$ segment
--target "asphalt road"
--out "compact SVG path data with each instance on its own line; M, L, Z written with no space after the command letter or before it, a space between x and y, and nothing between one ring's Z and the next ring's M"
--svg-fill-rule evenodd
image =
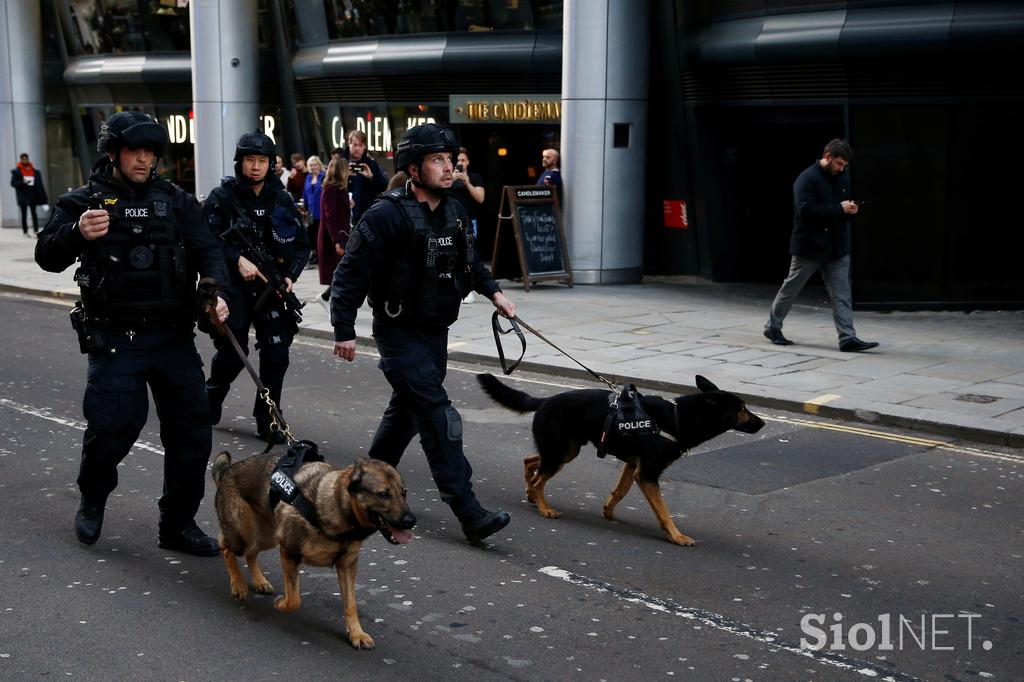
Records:
M661 489L680 529L699 545L685 549L666 542L649 507L635 487L620 505L615 522L601 518L601 505L617 479L618 465L586 451L547 485L548 499L563 517L543 520L524 499L522 458L532 449L528 419L493 405L476 386L474 374L496 368L450 365L447 389L463 416L476 489L485 506L510 510L513 523L483 547L467 546L450 511L440 501L416 442L400 465L419 524L412 544L394 547L375 535L365 542L356 583L362 625L377 641L374 651L354 651L345 640L335 572L307 567L302 576L303 605L297 613L278 614L269 596L255 595L243 604L231 598L223 562L160 550L155 541L163 463L156 412L120 470L120 485L108 504L102 539L91 548L79 544L72 532L86 367L68 323L65 304L0 296L3 339L0 385L0 679L159 680L481 679L564 680L692 679L705 680L1024 679L1024 532L1021 520L1024 460L1019 452L952 442L891 430L872 430L751 407L769 423L756 436L729 432L668 468ZM297 340L285 389L285 412L295 435L317 441L330 462L343 466L365 452L389 393L372 354L362 353L352 365L334 359L328 341L304 337ZM237 459L260 451L251 417L252 388L243 374L226 404L223 423L214 430L215 449L229 449ZM541 396L565 389L566 380L535 375L514 380L518 387ZM217 532L210 480L198 521L211 535ZM280 587L280 568L272 551L262 561L272 583ZM801 648L801 639L818 643L808 619L828 641L820 650ZM209 359L210 343L199 338L201 353Z

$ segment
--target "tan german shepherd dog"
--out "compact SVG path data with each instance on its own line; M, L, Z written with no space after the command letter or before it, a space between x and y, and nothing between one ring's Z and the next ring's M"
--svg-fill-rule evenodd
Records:
M344 618L350 643L357 649L373 649L374 641L361 627L357 611L355 588L358 555L364 540L378 530L392 545L409 543L416 520L406 504L406 489L399 473L391 466L378 460L360 459L353 465L340 469L324 462L310 462L303 465L294 477L295 484L315 508L320 521L316 528L283 500L272 509L270 499L270 478L280 457L270 454L251 457L232 464L230 454L222 451L213 461L212 474L217 487L215 504L220 526L220 545L230 579L231 594L241 601L248 597L248 587L236 559L243 556L248 565L254 591L265 594L273 593L273 588L260 568L256 555L265 550L279 546L285 593L275 600L275 607L282 612L294 611L300 607L299 568L301 564L335 567L344 604Z

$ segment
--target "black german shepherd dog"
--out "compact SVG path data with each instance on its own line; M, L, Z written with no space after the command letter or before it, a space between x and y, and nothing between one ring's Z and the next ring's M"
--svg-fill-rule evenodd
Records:
M612 519L615 507L625 495L635 479L671 543L692 547L694 540L680 532L675 525L660 492L659 479L663 471L690 449L731 429L752 434L764 427L764 421L749 411L742 400L733 394L720 390L703 376L696 376L696 385L702 392L678 397L670 401L659 397L641 396L641 406L657 423L662 431L662 435L634 435L610 438L606 450L624 463L618 482L603 507L604 518ZM538 513L547 518L557 518L560 514L547 503L544 493L545 485L565 464L573 460L587 442L599 445L609 408L609 391L598 389L571 390L545 398L536 398L506 385L490 374L479 374L478 379L485 392L502 406L521 413L535 412L532 429L538 454L524 459L527 500L537 505Z

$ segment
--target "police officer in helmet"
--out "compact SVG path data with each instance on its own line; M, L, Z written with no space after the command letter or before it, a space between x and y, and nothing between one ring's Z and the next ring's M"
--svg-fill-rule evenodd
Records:
M273 175L277 157L275 143L263 132L241 134L236 143L234 176L224 177L204 202L203 209L212 230L222 239L225 260L237 302L228 325L247 355L249 326L255 327L260 380L269 391L269 397L280 407L284 377L289 363L289 347L297 331L296 313L274 292L268 292L264 278L271 274L260 271L258 250L265 262L261 267L272 269L287 285L289 292L303 270L310 252L307 234L293 200ZM220 422L223 403L233 381L245 366L228 339L217 333L210 333L217 349L206 384L213 423ZM283 443L286 435L272 427L270 407L257 393L252 414L256 417L258 437L271 443Z
M453 181L452 155L459 149L452 131L438 125L428 124L411 127L402 138L395 153L395 170L407 172L411 180L404 187L385 192L364 214L352 233L332 283L331 317L335 332L334 354L350 362L355 356L354 318L365 297L373 309L373 336L380 355L380 367L394 391L369 450L369 456L397 466L406 447L418 432L442 499L452 508L468 541L475 543L507 526L511 516L505 511L490 512L482 507L472 490L472 469L463 452L461 418L442 387L446 372L448 327L457 319L462 299L473 290L489 298L503 315L513 317L517 310L476 256L465 208L446 195Z
M77 260L82 262L75 275L83 299L71 315L83 353L88 353L88 379L83 405L86 425L78 483L82 500L75 518L75 531L80 542L93 545L100 537L106 501L118 482L117 465L126 457L147 420L149 385L160 421L160 437L165 450L163 495L160 500L159 546L201 556L218 555L218 542L201 531L193 520L204 493L206 467L212 443L202 365L193 340L193 328L200 309L196 287L197 273L224 283L228 278L219 244L211 234L195 197L156 176L153 167L168 141L165 129L144 113L128 111L114 114L106 121L99 136L98 149L102 154L86 185L61 196L36 246L35 259L44 270L61 273ZM220 296L209 312L222 320L228 318L228 306Z

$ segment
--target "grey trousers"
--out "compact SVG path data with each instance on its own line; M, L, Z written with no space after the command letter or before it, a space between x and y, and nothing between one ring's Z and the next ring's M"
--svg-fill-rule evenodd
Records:
M820 270L832 303L834 323L841 343L856 336L852 316L852 298L850 282L850 255L835 260L822 262L792 255L789 274L781 286L772 304L766 328L781 329L784 321L797 297L812 275Z

